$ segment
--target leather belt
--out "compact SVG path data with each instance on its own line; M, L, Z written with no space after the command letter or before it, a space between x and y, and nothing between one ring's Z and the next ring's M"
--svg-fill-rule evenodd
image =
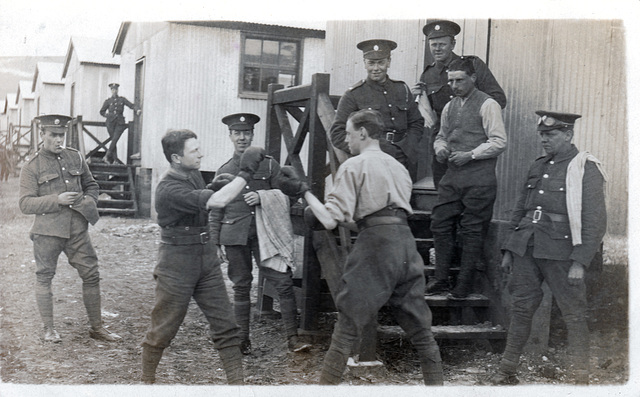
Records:
M390 142L394 143L399 141L401 140L405 137L406 133L404 132L386 132L385 135L385 139Z
M170 245L184 245L207 244L210 240L210 235L208 230L208 226L190 227L192 226L180 226L178 227L166 227L161 229L161 242Z
M548 218L551 222L563 222L568 223L569 219L567 215L563 214L558 214L554 213L544 212L541 210L531 210L526 213L527 217L531 218L533 223L537 223L539 221L544 217Z
M404 209L396 208L385 208L367 216L356 222L359 230L360 231L370 227L381 225L407 225L407 214Z

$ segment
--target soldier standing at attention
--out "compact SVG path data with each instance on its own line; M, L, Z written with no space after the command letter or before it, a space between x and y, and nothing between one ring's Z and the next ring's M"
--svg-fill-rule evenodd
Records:
M445 20L440 20L426 24L423 28L423 32L427 38L431 54L434 59L433 63L426 66L418 84L413 90L415 95L426 95L429 102L425 104L435 115L434 125L430 126L432 134L432 143L440 128L440 118L445 105L455 96L448 82L447 69L452 60L462 58L453 52L456 42L455 37L461 30L460 26L454 22ZM503 109L506 105L506 95L487 66L481 59L475 56L464 56L472 60L476 75L475 87L493 98ZM447 162L441 163L433 155L432 162L433 178L436 189L447 168Z
M416 166L417 147L422 135L424 121L418 109L410 89L404 82L390 79L387 72L391 62L391 51L397 47L396 43L390 40L373 39L361 42L356 47L363 51L364 65L367 72L367 78L350 87L341 98L338 105L335 119L330 131L332 145L350 154L349 148L345 140L346 134L345 129L347 120L350 114L358 110L366 109L377 110L382 116L384 124L384 133L380 140L380 146L382 151L390 155L412 171Z
M260 267L261 262L256 222L256 207L260 205L260 196L257 191L275 189L276 178L280 171L280 166L274 158L267 157L260 164L258 169L242 191L226 207L211 211L211 223L212 242L217 245L219 252L224 247L228 263L228 277L233 282L235 319L240 328L241 352L246 355L251 354L251 346L249 329L251 313L250 293L252 281L253 258ZM312 346L303 342L298 339L297 307L294 294L291 268L287 267L286 271L279 271L262 265L260 271L274 286L278 293L281 312L290 351L298 352L306 350ZM226 116L221 121L229 127L229 137L234 146L234 153L232 158L217 170L213 185L222 185L224 179L234 178L240 171L240 161L243 154L251 145L254 137L254 126L260 119L256 114L239 113Z
M109 86L113 95L105 100L99 114L106 118L106 125L111 141L108 149L105 155L105 161L108 163L114 163L117 159L117 143L124 131L128 126L125 120L123 113L125 106L135 110L138 115L141 113L141 109L124 97L118 95L119 84L112 82Z
M95 224L99 219L97 204L99 187L92 175L81 153L74 149L63 147L67 125L72 118L61 115L43 115L35 118L43 141L42 147L23 168L20 175L20 192L19 207L24 214L35 214L35 220L29 234L33 242L36 265L36 301L44 326L44 341L56 343L62 341L54 326L52 291L51 286L60 253L64 252L71 266L75 268L82 280L83 300L91 327L89 334L92 338L110 342L121 340L119 336L106 330L103 326L101 315L100 279L97 256L90 239L88 231L88 223Z
M163 152L171 167L162 177L156 189L156 207L158 224L161 228L161 241L154 277L156 281L155 303L151 316L151 325L142 343L142 382L155 383L156 370L163 353L177 333L193 297L209 323L213 342L219 354L229 384L243 384L242 355L239 348L238 328L234 320L215 245L210 241L208 218L210 209L223 207L235 198L252 178L264 156L263 148L252 148L246 151L240 162L238 176L216 192L205 188L205 183L199 170L202 156L196 134L189 130L169 130L162 138Z
M342 286L336 297L338 319L333 331L331 345L325 357L320 380L320 384L339 384L354 342L364 327L374 321L379 309L388 302L393 314L417 351L426 385L443 385L443 375L440 353L431 329L431 312L424 299L425 282L423 261L416 248L415 240L407 223L407 217L412 211L409 201L412 189L412 184L408 171L390 156L381 151L379 143L384 137L384 122L378 111L360 110L349 117L346 127L346 141L354 157L347 159L339 168L331 191L323 205L311 192L307 183L298 179L291 167L283 167L280 188L285 194L296 197L302 194L309 205L305 212L305 219L309 219L309 208L326 229L334 229L339 222L356 222L360 233L345 263L341 280Z
M516 372L520 357L530 335L533 316L543 298L541 283L546 281L561 311L568 332L570 371L576 384L589 384L589 337L585 273L599 247L606 231L606 212L604 192L605 174L601 164L595 157L587 152L580 152L572 143L575 122L581 115L537 110L538 120L537 130L546 155L536 159L531 166L514 207L510 224L510 231L505 240L502 267L508 273L512 273L508 288L511 295L512 313L505 350L497 373L490 378L492 384L517 384Z

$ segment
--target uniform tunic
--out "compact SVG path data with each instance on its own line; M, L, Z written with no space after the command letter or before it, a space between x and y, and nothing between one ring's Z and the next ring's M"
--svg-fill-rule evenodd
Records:
M106 124L107 130L112 140L106 155L105 158L110 161L116 150L116 145L120 137L124 131L128 127L123 114L124 108L126 106L132 109L137 110L134 104L124 97L118 96L112 96L105 100L99 114L106 118Z
M228 270L229 279L233 282L234 296L235 302L245 302L250 300L250 291L253 278L252 273L252 255L257 264L261 264L255 216L255 207L248 205L243 198L244 194L261 190L267 190L275 188L276 177L281 169L279 163L270 157L261 162L259 167L241 193L224 208L219 210L215 209L211 211L211 227L212 243L224 246L229 263ZM293 282L291 278L291 271L283 273L264 267L261 273L272 282L278 293L285 297L294 297ZM219 168L216 174L228 173L236 176L240 170L240 155L235 154L230 160Z
M65 148L58 155L41 148L22 169L20 179L20 192L19 207L24 214L35 214L35 219L30 231L31 238L34 243L34 253L36 261L36 277L39 283L49 285L55 274L58 258L61 252L65 252L70 264L77 270L85 285L96 287L99 283L98 259L90 239L88 231L88 222L95 224L99 218L97 207L99 186L93 177L82 155L75 149ZM65 192L79 192L83 193L76 202L68 206L58 204L58 195Z
M332 144L345 152L349 153L348 145L345 141L347 120L350 114L356 111L364 109L376 110L381 113L385 127L385 134L380 141L382 150L398 160L406 166L408 161L415 161L418 145L422 135L424 120L419 111L409 88L404 82L388 78L381 84L369 79L362 80L350 88L340 99L337 110L335 119L330 131Z
M431 331L431 312L424 300L425 283L423 261L416 248L415 241L408 224L382 224L361 230L344 266L341 289L336 298L336 305L338 309L338 321L334 329L331 347L326 357L331 357L338 352L346 360L353 342L362 328L373 320L381 307L387 303L393 308L393 312L399 324L404 330L417 350L421 360L440 361L439 351ZM382 209L389 208L404 209L407 213L411 213L409 202L412 186L411 180L407 170L390 156L377 149L365 151L345 161L338 170L333 187L326 200L325 206L336 221L360 220ZM332 364L325 361L325 367Z
M425 90L432 108L438 117L438 121L436 125L433 129L433 140L440 129L440 120L442 112L445 106L454 96L452 89L448 84L448 75L447 71L449 63L445 64L435 61L431 64L426 66L420 77L420 82L425 83ZM476 74L476 80L475 84L476 88L492 97L503 109L506 105L506 97L503 90L485 63L479 58L475 56L466 56L464 57L472 59ZM446 169L447 164L439 163L434 157L432 163L436 188ZM462 58L453 52L451 60Z
M158 223L161 227L162 242L159 248L158 262L154 272L156 282L155 305L151 315L151 325L142 343L151 347L166 348L175 336L186 314L192 296L210 324L214 346L218 349L239 345L238 328L233 319L233 314L226 290L215 245L208 238L208 215L205 204L214 192L205 188L204 180L198 170L193 170L187 175L171 169L162 178L156 189L156 210L158 214Z
M512 317L504 357L510 362L516 363L528 339L531 329L531 320L543 297L541 286L543 280L547 282L562 313L568 330L569 349L574 369L588 370L589 354L589 332L586 319L587 313L586 288L584 282L574 286L568 283L568 273L573 260L588 267L603 238L606 228L606 214L602 175L594 164L587 161L582 182L583 191L582 202L582 245L573 246L567 215L566 196L566 177L568 164L579 152L573 144L570 149L554 156L548 155L537 159L530 168L513 211L510 223L511 229L502 248L513 252L514 262L509 289L512 299Z

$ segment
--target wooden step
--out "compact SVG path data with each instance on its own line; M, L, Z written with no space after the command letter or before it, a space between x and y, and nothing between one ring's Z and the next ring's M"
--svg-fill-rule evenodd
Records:
M98 170L92 169L91 172L95 179L100 179L112 177L121 177L128 178L128 172L126 169L122 170Z
M449 339L466 340L485 339L502 340L506 339L507 334L507 330L499 324L494 326L488 323L482 323L484 324L447 326L436 325L431 327L433 334L436 339ZM378 333L393 334L403 333L403 332L400 326L386 326L378 325Z
M105 187L124 186L128 186L131 184L128 180L122 181L102 180L96 180L102 189L102 187Z
M134 207L134 200L110 199L103 199L98 201L98 208L109 208L126 209Z
M440 295L425 295L425 300L430 307L490 307L490 300L485 296L481 294L470 294L467 298L459 300L448 299L445 293Z
M100 189L98 194L118 195L129 198L130 196L131 198L132 193L131 191L121 190L110 190Z
M137 211L134 209L127 209L105 208L98 208L98 211L100 215L120 215L131 216L135 216Z

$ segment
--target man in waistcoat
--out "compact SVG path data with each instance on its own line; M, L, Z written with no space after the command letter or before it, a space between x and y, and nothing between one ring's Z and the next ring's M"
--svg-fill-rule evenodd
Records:
M454 299L462 299L471 293L476 263L482 256L484 239L492 216L497 184L495 168L498 155L506 149L507 140L499 103L475 87L476 75L472 59L463 57L450 62L448 74L449 84L455 96L443 109L440 130L434 143L434 150L437 160L442 163L447 162L448 166L438 188L438 201L432 212L431 226L436 254L435 276L427 285L427 294L443 293L449 290L449 271L455 248L456 228L459 228L458 236L462 238L462 248L460 269L455 287L448 296Z
M424 121L418 109L410 89L403 81L393 80L388 76L387 72L391 62L391 51L397 47L396 43L390 40L375 39L361 42L356 47L363 51L364 65L367 72L367 78L360 81L348 89L339 101L335 119L330 131L332 145L350 154L349 148L345 140L345 133L346 122L350 114L356 111L364 109L376 110L381 113L384 123L384 134L379 141L382 151L392 156L406 167L413 171L415 167L418 144L422 135Z
M589 337L585 273L600 245L606 230L606 212L604 192L605 174L599 161L587 152L580 152L572 143L574 124L581 115L537 110L540 140L546 155L536 159L530 168L525 182L521 187L510 221L510 230L503 246L504 253L502 267L508 273L512 273L508 288L511 295L512 312L505 351L497 373L490 378L492 384L517 384L516 372L519 360L531 332L532 319L543 298L541 283L546 281L561 311L567 329L569 346L570 372L576 384L585 384L589 383Z
M420 77L419 83L413 89L414 95L426 96L426 102L418 101L421 112L428 115L425 119L431 132L431 139L434 140L440 129L440 118L445 105L455 96L448 84L447 70L452 60L462 58L453 52L456 44L455 36L461 31L460 26L454 22L445 20L440 20L426 24L423 28L423 32L427 38L431 54L434 58L434 62L426 66ZM492 97L503 109L506 105L506 97L503 90L485 63L479 58L475 56L464 56L472 60L476 75L474 84L476 88ZM434 155L432 159L433 178L436 189L447 168L447 162L438 162Z

